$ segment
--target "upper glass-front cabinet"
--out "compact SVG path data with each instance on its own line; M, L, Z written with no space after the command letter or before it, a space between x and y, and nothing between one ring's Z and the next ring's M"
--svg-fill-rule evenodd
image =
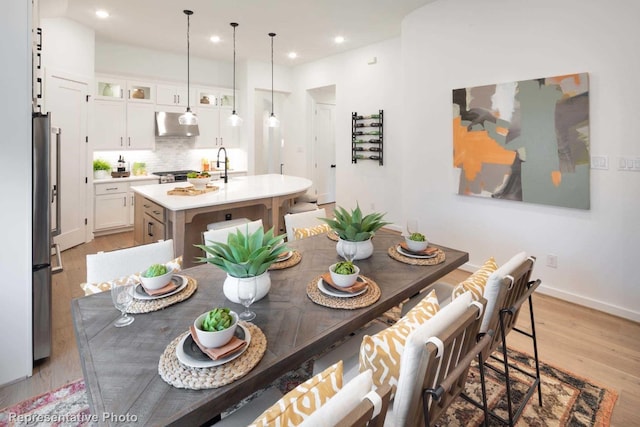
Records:
M224 91L221 91L219 97L220 95L219 100L220 100L219 105L221 107L225 107L232 108L234 99L232 90L228 92Z
M155 102L155 86L149 83L141 82L127 81L127 96L129 101L140 102L146 102L148 103Z
M124 100L125 88L126 84L125 80L114 79L107 77L100 76L96 76L96 91L95 96L97 99L116 100Z

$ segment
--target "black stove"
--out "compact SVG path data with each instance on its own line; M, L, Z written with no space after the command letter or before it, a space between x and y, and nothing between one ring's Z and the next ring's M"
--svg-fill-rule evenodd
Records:
M176 170L174 171L169 171L153 172L153 174L160 177L160 182L162 183L166 182L187 181L187 174L193 172L198 172L194 170Z

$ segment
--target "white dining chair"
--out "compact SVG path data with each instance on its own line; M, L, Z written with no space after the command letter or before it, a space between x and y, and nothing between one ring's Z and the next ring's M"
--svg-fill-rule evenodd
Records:
M287 241L292 241L296 240L295 235L295 228L308 228L326 224L318 218L326 218L326 210L323 208L316 209L298 213L288 213L284 215L285 226L287 235Z
M89 254L86 256L87 278L87 283L99 283L104 282L143 271L151 265L157 263L163 264L175 259L173 241L174 240L170 239L149 244L105 252L99 252L95 254Z

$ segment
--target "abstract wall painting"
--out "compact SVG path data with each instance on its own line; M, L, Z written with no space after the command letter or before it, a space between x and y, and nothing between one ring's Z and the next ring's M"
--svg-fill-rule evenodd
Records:
M581 73L482 86L471 87L453 90L453 166L459 170L458 194L582 209L590 209L589 98L588 73Z

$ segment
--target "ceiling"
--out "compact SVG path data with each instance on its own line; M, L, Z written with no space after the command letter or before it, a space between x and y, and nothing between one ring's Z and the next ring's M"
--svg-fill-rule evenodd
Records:
M238 61L249 59L270 62L270 31L277 34L274 40L274 62L283 65L294 65L308 62L373 43L399 36L402 19L410 12L434 0L180 0L40 0L40 18L66 17L95 30L96 40L135 45L146 48L187 54L187 19L182 9L194 10L190 20L190 55L209 59L233 61L233 29L229 24L236 21L239 25L236 30L236 53ZM95 17L96 9L106 9L111 16L105 20ZM337 46L332 40L337 35L343 35L346 42ZM215 34L222 39L217 45L208 40ZM286 56L292 50L300 55L294 61Z

